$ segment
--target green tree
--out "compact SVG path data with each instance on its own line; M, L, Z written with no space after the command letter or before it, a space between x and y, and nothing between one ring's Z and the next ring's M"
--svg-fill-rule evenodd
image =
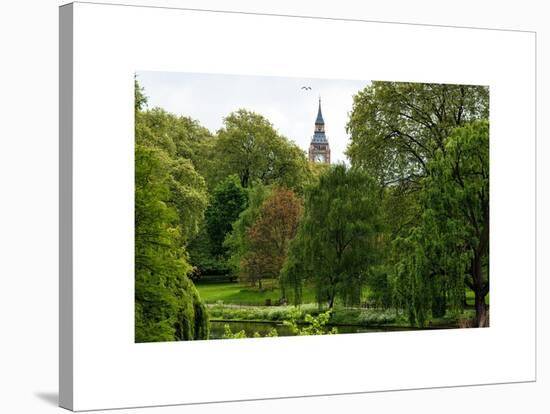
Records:
M437 152L434 157L427 165L428 174L423 183L421 202L423 210L420 224L412 229L407 236L396 240L396 246L402 259L398 262L396 275L401 298L409 307L410 319L422 326L430 314L441 313L448 299L452 309L460 308L463 303L465 285L475 292L476 326L487 326L488 320L485 298L489 290L489 125L487 121L476 121L454 130L450 135L443 149Z
M301 189L309 171L305 153L297 146L284 137L278 134L271 123L261 115L241 109L228 115L224 120L224 127L218 131L218 136L213 150L218 180L228 175L235 174L239 177L241 185L246 188L257 182L265 184L277 184L296 189Z
M136 126L142 131L138 138L140 143L163 149L174 159L185 159L191 162L196 171L207 180L212 175L212 171L215 167L212 158L212 154L215 138L210 132L196 121L188 117L174 115L158 107L146 110L140 111L136 114Z
M248 232L252 225L256 222L260 215L263 203L268 198L272 191L271 187L260 184L256 184L252 188L248 189L248 199L247 208L241 212L237 220L233 223L231 231L227 234L223 245L228 249L229 258L228 263L233 272L241 277L244 277L244 272L242 266L243 260L245 256L251 249L250 240L248 236Z
M134 82L134 93L135 97L134 104L134 109L135 113L142 110L146 107L147 103L147 98L144 93L144 89L140 86L136 76Z
M210 239L210 246L211 252L214 256L225 255L226 249L223 245L226 235L231 231L233 222L236 221L240 214L246 207L248 198L246 190L242 187L237 176L232 175L227 177L217 185L210 197L210 202L205 214L206 220L206 229Z
M347 127L352 139L347 151L353 166L366 168L371 174L385 184L397 183L404 187L416 189L421 178L425 176L427 171L426 163L435 156L436 152L444 150L446 141L452 130L473 120L488 118L489 104L489 92L487 87L480 86L416 83L388 82L376 81L355 95L351 114Z
M189 243L187 247L189 254L189 260L193 267L194 268L191 276L193 280L199 280L202 275L224 275L229 274L231 270L226 257L213 255L209 236L204 222L199 232Z
M381 226L380 219L380 191L374 180L361 170L348 168L344 165L335 165L320 177L319 184L306 192L303 217L298 230L297 241L292 243L290 258L291 262L300 266L285 266L282 280L286 282L307 277L315 283L318 303L326 302L331 309L338 295L345 304L358 304L361 299L361 290L365 280L366 273L376 261Z
M411 323L423 325L432 317L443 316L447 310L458 311L464 298L465 284L473 286L472 276L464 278L464 266L470 266L468 256L474 251L460 245L465 227L459 220L448 221L447 211L441 207L443 200L454 191L450 185L455 179L441 173L442 166L456 162L452 172L456 175L460 164L448 157L457 156L451 149L455 131L489 117L489 89L483 86L403 83L397 82L374 82L354 97L354 104L348 125L352 140L347 152L354 167L364 168L386 186L383 199L383 213L386 230L382 239L391 255L385 254L384 261L389 265L395 265L394 271L389 273L396 303L408 309ZM484 320L482 305L481 299L478 304L478 320ZM485 284L478 282L478 296L483 296ZM477 203L482 201L471 198L467 202ZM462 154L461 163L467 158ZM475 279L486 280L484 276ZM487 261L484 255L482 263Z
M186 243L196 232L203 215L206 204L206 188L203 178L196 172L190 160L177 157L176 146L168 132L174 117L161 111L143 111L147 100L136 79L135 86L135 298L135 342L207 339L209 330L208 316L197 291L187 275L192 269L188 261Z
M286 260L281 268L280 277L280 283L285 299L294 304L294 306L298 306L302 303L304 286L308 278L311 274L304 259L304 251L305 237L298 232L294 239L289 242L289 251Z
M136 145L135 157L135 342L147 342L198 339L206 339L208 335L208 318L197 291L186 275L191 269L184 250L180 245L181 236L177 209L170 205L171 160L162 150Z
M176 208L178 215L182 236L182 243L186 244L198 233L200 224L202 223L205 209L207 205L207 191L205 182L202 176L197 173L190 160L182 158L177 158L170 161L170 169L169 186L171 191L170 204Z
M175 158L176 152L176 147L170 132L172 120L175 118L165 111L159 108L154 108L136 112L135 121L136 134L135 138L136 144L161 149L167 153L171 158Z

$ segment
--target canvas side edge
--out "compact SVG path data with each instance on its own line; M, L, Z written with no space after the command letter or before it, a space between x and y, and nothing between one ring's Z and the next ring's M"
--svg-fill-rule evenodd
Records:
M59 406L73 411L73 304L73 150L73 4L67 4L59 7Z

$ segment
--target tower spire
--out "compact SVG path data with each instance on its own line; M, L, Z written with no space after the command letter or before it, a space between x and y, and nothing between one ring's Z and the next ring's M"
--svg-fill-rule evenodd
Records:
M315 124L324 124L324 120L322 115L321 106L321 97L319 94L319 102L317 118L316 119Z

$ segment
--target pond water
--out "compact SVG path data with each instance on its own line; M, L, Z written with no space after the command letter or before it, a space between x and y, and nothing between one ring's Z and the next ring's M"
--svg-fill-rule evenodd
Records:
M248 337L252 337L256 331L263 337L267 335L269 331L274 327L277 331L279 336L293 336L289 328L278 322L260 322L238 321L210 321L210 335L209 339L222 339L224 332L224 327L227 323L234 333L244 330ZM382 332L411 330L415 330L418 328L410 327L380 326L369 326L369 327L354 325L337 325L338 333L351 333ZM329 330L333 327L327 325Z

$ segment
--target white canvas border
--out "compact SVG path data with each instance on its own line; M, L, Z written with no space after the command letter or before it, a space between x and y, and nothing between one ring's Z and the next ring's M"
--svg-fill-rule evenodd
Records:
M534 109L534 34L435 27L215 13L76 3L74 7L73 180L73 316L74 405L68 408L87 409L281 397L535 380L534 267L535 136ZM491 272L491 328L480 330L342 335L329 338L291 338L133 345L133 73L137 70L160 70L357 79L372 79L487 84L491 86ZM377 42L368 44L369 55L354 56L341 40L370 38ZM416 45L432 45L439 53L418 56ZM315 65L315 57L328 52L334 59L322 67ZM483 343L478 356L465 352L473 339ZM466 46L468 54L451 55L445 47ZM392 56L407 56L406 64L395 65ZM516 274L525 275L525 283L519 285L510 278ZM317 362L321 357L337 363L327 368ZM231 372L231 381L215 374L220 371ZM261 372L257 378L257 359L262 361ZM251 56L243 43L255 47ZM514 238L514 257L508 245ZM321 38L321 49L312 40ZM510 309L510 299L518 306Z

